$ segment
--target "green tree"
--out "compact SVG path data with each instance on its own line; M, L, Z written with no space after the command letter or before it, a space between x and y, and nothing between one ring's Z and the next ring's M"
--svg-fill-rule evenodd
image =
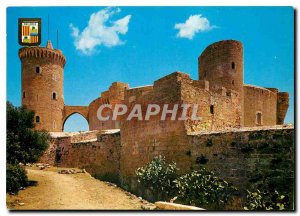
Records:
M19 188L26 186L27 178L24 168L20 167L18 163L30 163L37 162L39 158L48 147L48 143L49 135L46 131L34 131L34 112L23 107L15 107L9 102L7 102L7 139L6 137L7 145L7 154L6 159L7 163L6 170L7 192L18 192Z
M7 102L7 163L14 164L21 163L28 163L37 162L39 158L42 154L48 147L48 140L49 136L46 131L34 131L34 112L23 107L14 107L11 103Z

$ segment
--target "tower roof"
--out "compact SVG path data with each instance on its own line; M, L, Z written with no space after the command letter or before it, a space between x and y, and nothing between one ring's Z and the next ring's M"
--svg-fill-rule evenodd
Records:
M48 40L47 43L46 48L50 49L54 49L53 48L52 44L50 40Z

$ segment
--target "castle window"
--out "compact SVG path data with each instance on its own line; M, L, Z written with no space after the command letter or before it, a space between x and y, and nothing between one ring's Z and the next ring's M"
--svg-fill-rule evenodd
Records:
M52 94L52 99L55 100L57 99L56 93L54 91Z
M234 85L234 80L232 80L232 85Z
M231 64L231 68L234 69L235 69L235 63L233 61Z
M53 121L53 129L56 129L56 123L57 122Z
M40 67L38 66L37 65L35 69L37 74L41 73L40 72Z
M261 126L262 124L262 113L261 112L257 112L256 115L256 124L257 126Z
M36 116L36 123L39 123L40 121L40 117L38 116Z
M214 105L210 105L210 113L213 114L214 114Z
M23 92L23 98L27 97L26 96L26 94L24 90Z
M206 71L204 71L203 74L203 78L206 78Z

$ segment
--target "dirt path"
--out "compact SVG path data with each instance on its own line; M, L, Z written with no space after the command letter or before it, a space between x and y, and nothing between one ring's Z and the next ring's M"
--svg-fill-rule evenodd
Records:
M124 209L140 210L143 203L143 201L134 196L132 196L119 188L93 178L88 173L66 174L58 174L57 170L51 169L53 170L40 170L32 168L27 168L29 179L38 181L38 186L33 186L20 191L18 195L7 195L7 207L10 209L22 210L53 209L67 209L72 210L81 209L92 209L97 210L105 209L120 210Z

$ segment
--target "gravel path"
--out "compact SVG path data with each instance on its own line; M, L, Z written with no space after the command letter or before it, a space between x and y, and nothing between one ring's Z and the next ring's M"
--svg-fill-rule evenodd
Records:
M92 178L88 173L66 174L58 174L57 168L53 168L50 170L40 170L32 168L27 168L29 179L38 181L38 185L26 188L25 190L21 190L18 195L7 195L7 206L9 209L20 210L74 210L78 209L83 210L100 210L104 209L119 210L141 210L144 201L140 200L140 199L113 185Z

